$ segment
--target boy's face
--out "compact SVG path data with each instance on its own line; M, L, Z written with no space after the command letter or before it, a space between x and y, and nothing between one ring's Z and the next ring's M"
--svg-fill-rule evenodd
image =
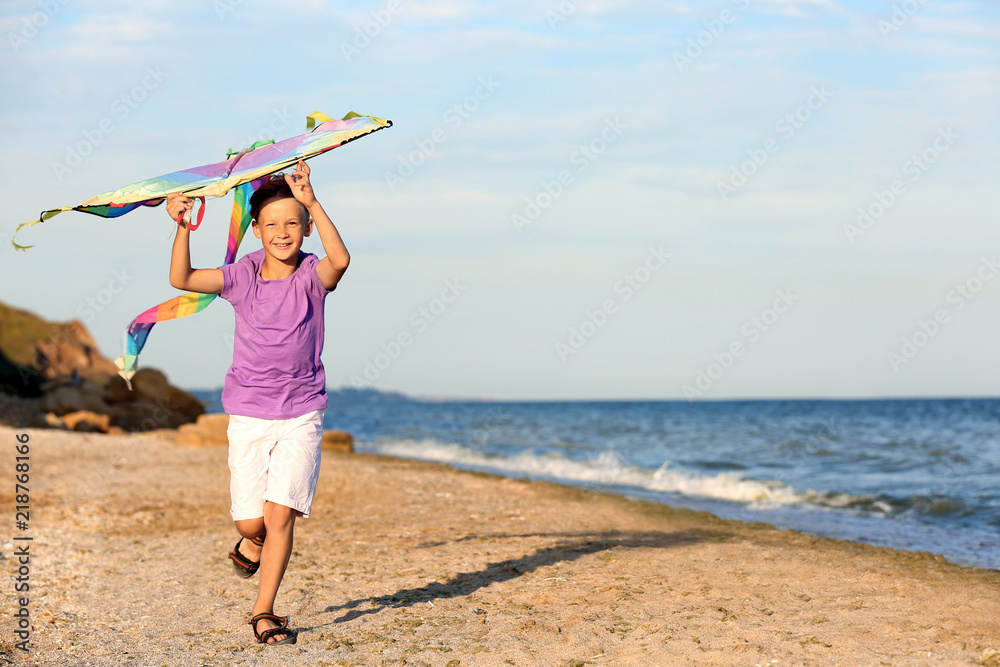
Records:
M305 236L310 236L312 229L312 222L302 205L292 197L267 200L261 208L258 218L253 225L254 235L261 240L266 253L280 261L289 261L297 257Z

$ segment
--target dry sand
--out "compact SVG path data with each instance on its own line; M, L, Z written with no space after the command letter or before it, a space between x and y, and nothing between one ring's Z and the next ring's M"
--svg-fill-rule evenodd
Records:
M313 516L297 524L295 550L275 608L300 632L297 646L257 646L247 623L257 581L237 579L226 556L237 538L228 514L228 474L225 448L189 448L152 436L106 436L31 429L31 524L31 588L32 638L27 656L12 646L14 582L9 576L3 592L0 662L46 665L400 665L1000 665L1000 572L961 568L934 557L825 539L543 483L524 482L465 472L444 466L363 455L325 453ZM4 501L13 524L14 429L0 428ZM2 550L8 572L13 572L11 532L5 531Z

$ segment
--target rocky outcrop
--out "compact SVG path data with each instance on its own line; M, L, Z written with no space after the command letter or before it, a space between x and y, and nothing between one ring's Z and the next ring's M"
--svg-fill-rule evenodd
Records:
M47 321L29 312L0 304L0 350L7 362L23 369L43 381L63 377L99 378L117 374L117 369L111 361L101 355L95 342L81 322L55 323ZM7 392L24 395L23 386Z
M175 428L194 421L205 412L204 407L193 395L171 385L160 371L148 368L139 370L132 379L133 391L129 390L113 362L101 355L93 339L82 323L75 321L63 324L48 322L30 313L0 304L0 394L6 396L0 402L0 423L16 426L44 426L101 432L144 431Z
M171 385L160 371L148 368L139 370L132 379L133 390L129 391L123 379L118 375L93 380L76 378L72 379L61 378L47 383L43 394L37 401L39 410L56 418L63 418L67 415L81 412L103 415L107 418L106 426L100 427L105 421L92 422L99 427L93 429L105 432L114 427L124 431L147 431L159 429L172 429L193 422L205 412L203 405L195 397ZM58 420L49 419L48 425L60 424Z
M82 323L78 321L72 321L59 327L55 333L46 338L36 341L34 348L35 354L33 366L45 379L76 376L86 378L99 378L116 375L118 370L114 363L101 355L96 344Z
M323 450L329 450L350 453L354 451L352 435L346 431L338 430L326 430L323 432L322 445Z
M54 428L63 428L68 430L86 432L97 432L118 434L125 433L123 429L111 425L111 419L109 415L95 413L87 411L78 411L76 412L68 413L60 417L52 413L46 414L46 424Z
M47 390L39 400L39 406L45 412L59 416L78 411L88 411L98 413L107 413L110 407L105 399L104 389L99 383L91 381L81 381L77 383L53 384L48 386Z
M228 439L227 434L229 415L222 413L200 415L195 424L186 424L178 429L174 439L176 443L192 446L228 446Z
M164 428L175 428L195 421L205 413L204 406L192 395L169 384L164 374L155 369L145 368L136 372L132 379L132 391L128 390L124 380L116 374L110 381L105 394L107 401L111 404L109 410L113 420L113 424L130 431L143 431Z
M11 361L0 348L0 393L21 396L38 397L41 393L41 376L31 368Z

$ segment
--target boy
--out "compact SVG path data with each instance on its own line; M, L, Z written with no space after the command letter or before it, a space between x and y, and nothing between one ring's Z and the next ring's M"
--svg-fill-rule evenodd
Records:
M309 515L319 473L323 415L327 404L324 369L320 359L324 336L323 304L326 295L334 289L349 265L350 256L336 228L314 195L306 163L300 160L293 174L273 177L256 191L250 201L253 231L264 247L233 264L214 269L191 269L188 224L180 221L171 256L170 283L175 289L218 295L232 303L236 316L233 363L225 378L222 403L231 420L228 428L233 520L241 537L229 555L238 574L245 579L260 570L260 583L250 622L259 643L295 644L296 632L287 627L288 617L274 616L273 604L291 552L295 518ZM192 209L192 200L180 194L167 197L167 212L175 220ZM314 224L327 256L323 259L300 251L304 238L312 233Z

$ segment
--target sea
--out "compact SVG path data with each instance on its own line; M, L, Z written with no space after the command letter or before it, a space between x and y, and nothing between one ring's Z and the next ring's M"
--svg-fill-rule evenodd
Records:
M844 400L789 400L700 402L666 401L480 402L409 400L402 396L332 390L324 426L353 433L356 450L403 458L433 461L509 477L551 481L674 506L706 511L723 518L765 523L780 528L905 550L935 553L956 564L1000 570L1000 399ZM217 392L201 392L211 411L222 411Z

